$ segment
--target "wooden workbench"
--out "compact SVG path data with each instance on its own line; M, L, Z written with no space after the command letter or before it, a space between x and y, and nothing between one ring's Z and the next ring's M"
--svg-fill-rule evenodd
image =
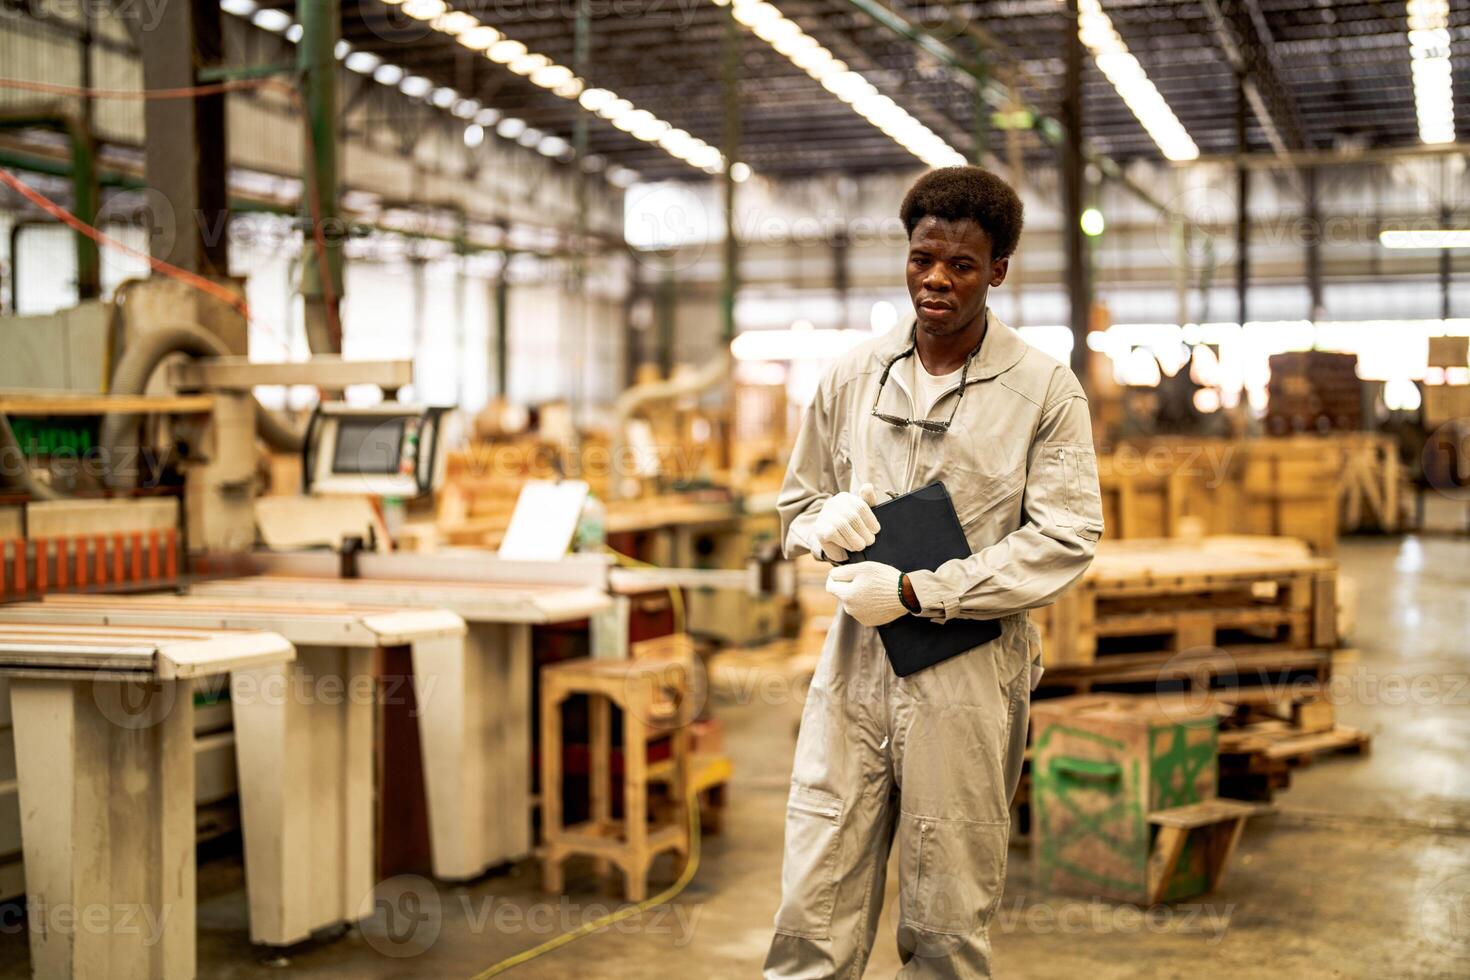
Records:
M418 723L427 795L433 871L439 879L458 880L476 877L490 867L531 854L531 626L586 618L609 609L611 601L604 591L583 585L534 584L381 578L341 579L275 575L198 582L193 589L197 595L245 597L281 603L307 595L320 600L382 604L414 608L444 608L462 617L468 625L464 654L446 649L414 650L412 666L419 703Z
M16 622L272 630L298 646L296 661L232 671L231 692L250 911L251 941L281 947L305 940L316 929L357 921L370 913L375 871L373 768L374 653L387 647L408 646L419 656L462 658L465 622L451 612L295 599L290 602L162 594L50 596L46 601L0 607L0 622Z
M269 669L292 660L292 644L275 633L0 623L0 675L10 679L28 901L32 973L34 977L193 978L196 969L193 702L193 679L229 672Z

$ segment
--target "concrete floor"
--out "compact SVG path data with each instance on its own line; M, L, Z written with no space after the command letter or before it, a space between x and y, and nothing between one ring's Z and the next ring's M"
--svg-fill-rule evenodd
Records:
M1297 773L1291 789L1278 797L1279 812L1250 824L1221 892L1155 919L1131 909L1039 895L1031 890L1026 849L1013 848L1006 897L991 929L1001 975L1030 978L1180 978L1288 976L1296 980L1353 977L1470 978L1470 549L1465 538L1347 539L1342 547L1343 572L1358 582L1357 628L1350 641L1362 654L1337 693L1339 719L1375 735L1372 755L1324 759ZM718 702L736 772L725 833L706 841L700 873L673 905L623 923L517 968L511 975L570 980L659 977L750 978L758 975L777 901L784 802L793 741L790 704ZM377 920L340 938L268 958L246 942L245 904L238 858L209 859L200 866L199 971L202 978L266 978L288 973L326 978L464 977L593 917L616 902L614 890L574 871L569 898L549 901L536 891L538 872L530 863L464 888L436 887L421 879L391 881ZM25 936L12 917L0 921L0 977L26 975ZM891 914L886 914L867 977L891 977L897 968ZM387 937L389 909L401 944ZM890 874L889 910L896 903Z

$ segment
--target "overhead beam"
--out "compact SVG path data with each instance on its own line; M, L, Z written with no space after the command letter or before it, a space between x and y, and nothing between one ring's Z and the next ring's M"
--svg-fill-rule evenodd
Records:
M877 0L846 0L847 3L894 33L911 41L922 50L968 77L978 94L994 107L1002 112L1018 104L1030 111L1035 121L1034 129L1044 142L1059 150L1067 139L1064 122L1048 115L1025 103L1019 92L1013 93L990 78L984 67L955 49L946 41L935 36L923 26L884 6ZM1095 165L1104 177L1119 184L1141 201L1167 216L1174 216L1173 208L1127 176L1117 162L1104 155L1088 149L1084 141L1080 144L1084 160ZM1075 34L1076 18L1070 11L1068 15ZM1080 73L1077 84L1081 90ZM1069 1L1069 12L1074 5Z
M1289 90L1281 79L1272 35L1256 0L1200 0L1230 67L1242 78L1245 93L1253 113L1277 155L1284 158L1292 152L1306 149L1308 144L1301 115Z

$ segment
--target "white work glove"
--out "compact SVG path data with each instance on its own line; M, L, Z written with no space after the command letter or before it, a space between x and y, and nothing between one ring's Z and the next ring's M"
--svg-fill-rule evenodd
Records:
M866 561L831 569L827 578L826 590L838 598L844 610L864 626L877 627L893 621L909 611L902 602L900 591L901 573L897 568L880 562Z
M840 492L824 501L811 530L808 545L813 554L833 562L847 561L849 551L864 549L873 543L880 526L870 506L878 502L878 493L871 483L864 483L856 495L846 491Z

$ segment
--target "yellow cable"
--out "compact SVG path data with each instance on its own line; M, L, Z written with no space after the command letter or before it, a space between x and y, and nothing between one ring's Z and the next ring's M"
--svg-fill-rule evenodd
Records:
M684 890L697 872L700 854L700 824L697 794L691 793L688 804L690 841L689 859L679 878L666 890L644 901L592 921L530 949L499 962L474 976L471 980L486 980L570 943L581 937L642 913L655 906L670 902Z
M678 586L671 585L666 588L670 596L673 616L673 631L676 636L685 633L685 612L682 591ZM612 555L618 563L631 567L658 568L659 566L633 558L604 545L605 549Z
M688 803L690 845L688 861L678 879L666 890L642 902L626 907L501 961L476 974L471 980L487 980L592 933L644 912L651 908L671 901L681 893L697 873L700 854L700 813L697 793L690 792ZM677 586L669 586L676 635L683 632L684 612L682 594ZM658 567L609 549L619 563L639 567Z

